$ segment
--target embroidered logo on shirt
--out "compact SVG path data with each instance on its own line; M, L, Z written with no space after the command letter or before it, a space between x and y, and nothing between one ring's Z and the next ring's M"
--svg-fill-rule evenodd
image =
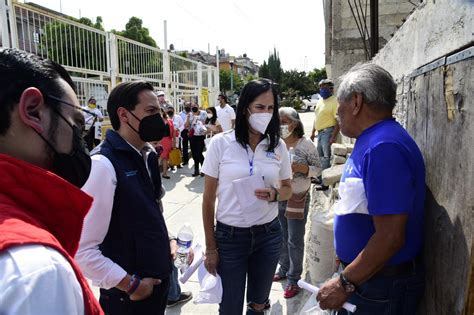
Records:
M273 152L266 152L266 157L272 159L279 161L280 161L280 155L277 154Z
M125 174L127 177L136 176L138 172L137 170L132 170L134 171L126 171Z

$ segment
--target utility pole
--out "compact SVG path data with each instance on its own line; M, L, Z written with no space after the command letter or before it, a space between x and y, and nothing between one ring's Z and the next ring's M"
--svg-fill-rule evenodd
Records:
M378 17L378 0L370 0L370 33L371 31L370 40L370 54L372 59L375 56L378 51L379 45L378 38L379 40L379 35L378 30L379 32Z

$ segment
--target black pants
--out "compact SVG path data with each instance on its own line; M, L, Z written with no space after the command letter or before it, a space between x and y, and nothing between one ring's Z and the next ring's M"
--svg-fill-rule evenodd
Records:
M126 293L118 289L114 288L108 290L100 289L100 296L99 301L103 310L106 315L134 315L157 314L164 314L166 309L168 292L169 290L169 278L163 279L161 285L156 285L151 296L144 300L138 301L131 301Z
M92 151L93 148L100 144L100 140L99 139L95 139L95 126L91 126L84 136L84 140L86 144L89 151Z
M188 163L189 159L189 139L188 134L189 130L188 129L184 129L181 133L182 143L182 159L184 164Z
M203 165L204 159L203 152L205 145L205 136L194 136L190 138L190 142L192 157L194 161L194 172L195 174L199 173L199 164Z

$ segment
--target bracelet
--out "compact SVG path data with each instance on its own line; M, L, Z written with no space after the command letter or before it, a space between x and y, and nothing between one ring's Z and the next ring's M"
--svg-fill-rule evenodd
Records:
M126 293L129 295L131 295L135 292L139 285L141 280L139 276L136 275L132 275L128 286L127 289Z

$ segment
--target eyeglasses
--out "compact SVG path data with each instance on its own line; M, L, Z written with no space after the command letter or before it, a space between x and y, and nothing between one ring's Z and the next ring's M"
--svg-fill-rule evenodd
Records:
M97 114L93 112L88 110L65 101L57 97L51 95L45 94L46 97L54 100L61 103L79 110L83 112L85 112L95 117L99 116Z

